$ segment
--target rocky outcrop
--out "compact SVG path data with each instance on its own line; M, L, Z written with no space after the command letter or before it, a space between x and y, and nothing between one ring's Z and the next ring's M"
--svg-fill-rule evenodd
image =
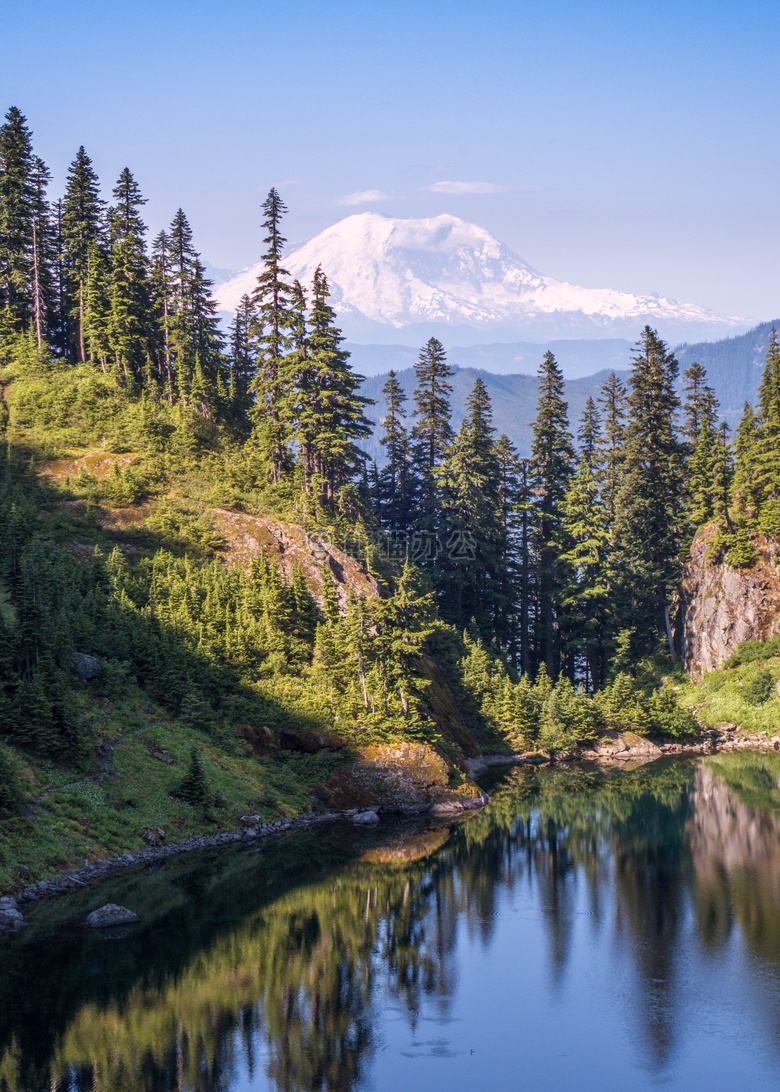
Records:
M450 769L443 757L427 744L403 743L359 747L355 749L355 759L352 765L335 770L316 791L318 798L329 807L341 809L380 810L386 812L415 813L431 812L441 805L447 805L453 813L480 807L487 803L487 796L470 780L454 787L451 783Z
M776 552L776 545L762 540L757 543L758 563L749 570L736 570L724 563L713 563L707 556L713 534L712 528L705 528L696 535L691 550L691 560L684 567L681 596L681 649L684 666L693 681L699 681L704 674L721 666L736 649L741 641L766 640L780 633L780 572L773 563Z
M302 527L265 516L251 516L244 513L214 508L211 512L214 526L225 543L223 555L228 562L236 562L246 567L262 553L275 563L287 580L291 580L294 563L300 564L308 586L320 606L324 604L322 573L323 564L327 565L333 578L340 609L345 612L349 593L374 599L379 593L378 584L365 565L351 557L324 538L307 531Z
M630 731L620 732L609 730L591 748L594 757L625 761L638 758L653 759L659 756L662 752L658 745L646 738ZM587 751L583 751L583 755L587 755Z

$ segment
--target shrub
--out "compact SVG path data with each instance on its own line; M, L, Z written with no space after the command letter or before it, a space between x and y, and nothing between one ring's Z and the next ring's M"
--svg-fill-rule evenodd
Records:
M20 812L22 803L22 796L16 775L11 763L1 749L0 752L0 818L5 818Z
M737 650L725 663L725 668L732 668L751 663L764 661L772 657L780 654L780 635L765 641L746 641L739 644Z
M767 668L762 668L745 683L742 694L743 700L752 705L761 705L770 699L774 692L774 680L772 672Z
M209 792L203 767L200 749L194 744L191 750L189 770L174 794L193 806L205 806L209 801Z

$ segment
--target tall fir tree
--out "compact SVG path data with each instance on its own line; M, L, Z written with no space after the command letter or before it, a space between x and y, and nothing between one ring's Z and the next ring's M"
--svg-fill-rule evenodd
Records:
M297 415L299 419L299 439L310 453L313 471L322 503L331 505L339 490L350 482L363 467L365 456L355 441L368 437L374 429L364 410L372 401L359 393L362 377L353 372L349 364L349 354L342 346L344 338L335 321L335 313L329 302L330 293L327 279L319 266L313 278L307 349L307 385L302 392Z
M707 373L703 366L694 361L683 374L683 392L684 390L682 435L690 454L694 453L702 432L702 424L706 422L707 430L710 435L714 432L717 418L718 402L713 388L707 384Z
M440 533L441 491L439 480L439 470L453 437L450 401L452 387L449 381L452 374L443 345L436 339L430 337L414 366L416 386L413 396L414 406L412 416L415 421L412 431L412 448L417 504L415 516L415 529L426 536Z
M445 553L440 563L443 573L440 581L442 613L459 623L473 617L482 636L488 638L494 635L501 581L500 569L503 553L503 514L501 502L499 466L493 438L492 409L485 383L478 377L467 401L466 415L444 463L444 524L446 528Z
M537 640L538 656L551 678L557 678L561 666L563 637L558 627L558 608L564 585L565 573L561 558L567 547L563 518L563 504L573 472L574 454L568 420L568 407L564 397L564 382L562 373L552 353L547 351L538 371L539 395L536 418L533 424L532 452L530 468L531 486L535 499L535 553L537 568Z
M645 326L632 362L631 387L622 480L617 499L615 526L615 563L621 630L627 634L633 651L638 654L649 650L664 632L672 645L670 610L678 588L680 548L684 531L684 450L676 435L676 417L680 404L675 385L679 370L677 360L652 328Z
M291 330L294 319L291 306L292 292L288 272L282 267L283 251L286 240L281 233L281 221L287 210L277 190L272 187L263 205L266 252L262 255L263 268L252 296L255 318L254 338L257 353L253 383L254 409L257 436L268 462L272 480L278 483L290 464L290 382L288 354L290 350Z
M61 211L61 248L63 271L65 338L69 360L84 363L88 359L86 330L86 306L87 284L92 264L94 277L94 247L105 248L105 204L100 195L98 178L90 159L82 145L68 170L66 188Z
M610 537L608 513L603 504L595 472L599 435L599 421L593 404L589 399L578 433L580 444L580 460L562 504L564 535L567 547L561 558L565 569L565 585L561 598L561 624L567 638L566 646L568 673L572 680L584 676L586 687L598 689L606 679L610 641L611 616L609 606L610 589L608 567Z
M390 370L382 391L385 404L385 413L381 421L383 431L380 442L385 454L385 463L378 475L377 486L377 505L381 524L386 530L404 535L410 531L414 512L414 481L409 433L405 424L405 406L407 398L394 370Z
M5 122L0 128L0 336L9 339L27 332L33 317L33 235L35 192L33 181L34 160L31 135L25 116L15 107L11 107L5 116Z
M609 527L614 523L617 496L620 484L625 437L628 402L628 392L626 387L613 371L602 387L598 400L602 423L599 455L596 465L597 478L607 516Z
M151 298L145 241L146 227L140 215L140 209L146 202L131 172L126 167L121 173L113 192L114 203L109 212L111 328L110 339L114 365L117 373L140 382L147 371L150 359L150 330Z

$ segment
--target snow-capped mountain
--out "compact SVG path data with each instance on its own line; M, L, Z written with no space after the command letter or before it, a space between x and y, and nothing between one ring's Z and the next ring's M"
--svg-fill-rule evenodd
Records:
M582 288L541 274L484 229L447 214L425 219L398 219L370 212L349 216L287 254L284 263L291 276L306 284L320 264L331 285L332 301L345 332L355 340L400 340L398 334L457 329L461 341L466 330L483 339L487 333L500 340L509 336L542 337L602 337L635 332L647 322L666 336L681 338L712 337L747 328L749 319L718 314L708 309L657 295L641 296L619 290ZM234 311L243 292L252 293L261 263L246 268L214 290L221 310Z

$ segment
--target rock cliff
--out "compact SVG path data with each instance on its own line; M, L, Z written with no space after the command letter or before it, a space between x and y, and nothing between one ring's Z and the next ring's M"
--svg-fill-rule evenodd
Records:
M712 528L705 528L697 534L691 548L691 560L684 566L681 595L681 653L685 668L693 681L699 681L704 674L722 665L743 640L766 640L780 633L780 573L774 563L778 544L760 540L755 544L759 559L756 565L747 570L736 570L724 563L714 563L706 556L714 534Z

